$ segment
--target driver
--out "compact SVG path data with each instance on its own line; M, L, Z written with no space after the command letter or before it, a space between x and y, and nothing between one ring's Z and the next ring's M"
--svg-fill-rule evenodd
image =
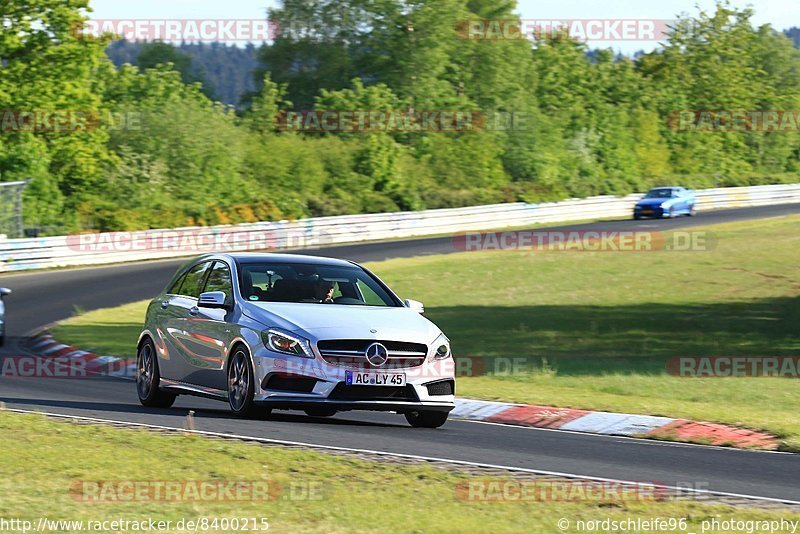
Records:
M334 287L334 282L322 279L319 279L314 286L314 300L323 303L334 303L333 297Z

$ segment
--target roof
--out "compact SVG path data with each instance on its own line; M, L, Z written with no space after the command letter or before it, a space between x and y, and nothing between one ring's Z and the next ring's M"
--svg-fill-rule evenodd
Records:
M238 263L246 264L259 263L297 263L321 265L333 266L352 267L352 263L346 260L334 258L296 254L266 253L228 253L227 255Z

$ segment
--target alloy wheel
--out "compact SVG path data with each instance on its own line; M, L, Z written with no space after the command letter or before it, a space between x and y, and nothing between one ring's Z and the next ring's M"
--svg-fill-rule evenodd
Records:
M137 389L140 399L144 399L149 396L153 386L154 368L154 361L152 347L149 343L144 343L141 348L137 360Z
M247 398L249 393L250 377L247 367L248 364L247 357L243 351L239 350L234 356L229 368L228 377L228 389L229 401L232 409L237 412L241 411L247 402Z

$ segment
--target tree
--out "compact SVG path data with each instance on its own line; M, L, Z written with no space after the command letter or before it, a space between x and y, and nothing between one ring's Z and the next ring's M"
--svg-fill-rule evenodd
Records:
M2 69L0 80L0 110L7 110L6 118L34 112L51 117L58 113L77 119L65 129L57 129L50 121L28 129L7 125L0 141L0 174L3 180L34 179L25 192L25 222L37 226L49 226L63 223L58 207L66 205L74 206L77 200L103 180L102 166L109 156L105 144L107 137L101 129L93 128L91 117L97 116L103 107L99 97L93 90L94 74L103 61L104 40L80 33L88 9L87 0L15 0L3 2L3 25L0 31L0 62Z
M271 80L270 74L266 73L262 82L261 91L252 97L249 108L244 115L242 123L253 131L261 133L275 130L275 121L279 112L290 108L292 104L285 99L288 87L284 84L277 84Z

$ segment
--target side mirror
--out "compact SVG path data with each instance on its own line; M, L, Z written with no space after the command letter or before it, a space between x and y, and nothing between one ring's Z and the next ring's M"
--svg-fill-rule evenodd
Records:
M0 287L0 299L4 298L6 296L12 293L12 290L7 288L2 287L1 289Z
M213 291L211 292L207 292L200 294L198 301L198 307L217 309L226 309L229 307L226 303L226 294L221 291Z
M421 314L424 313L424 307L423 303L415 300L407 299L404 301L406 307L411 309Z

